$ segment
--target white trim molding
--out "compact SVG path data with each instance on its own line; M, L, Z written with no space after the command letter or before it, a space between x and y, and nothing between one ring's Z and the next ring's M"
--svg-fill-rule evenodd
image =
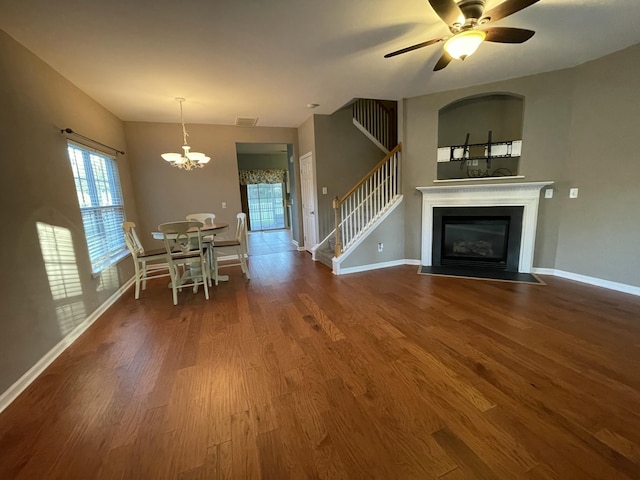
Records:
M339 274L342 275L369 271L379 269L397 266L406 265L419 265L419 261L415 260L405 259L396 260L390 261L351 267L343 268L341 269Z
M522 273L531 273L533 266L533 260L540 191L544 186L551 185L553 181L537 182L451 185L423 187L415 187L423 194L422 213L422 229L421 264L425 266L432 266L433 230L433 211L434 207L523 206L523 214L521 244L518 271Z
M547 268L534 268L532 273L535 273L543 275L551 275L592 285L633 295L640 296L640 287L602 279L560 270Z
M553 276L575 281L636 296L640 296L640 287L583 275L550 268L545 268L533 267L530 273ZM402 265L422 266L420 259L402 259L372 264L364 265L353 267L343 268L340 272L341 275L363 272L384 268Z

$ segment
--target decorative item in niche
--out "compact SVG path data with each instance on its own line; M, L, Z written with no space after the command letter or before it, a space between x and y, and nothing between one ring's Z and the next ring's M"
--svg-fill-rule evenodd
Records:
M515 140L492 142L492 131L488 131L487 141L482 143L469 144L470 133L466 133L466 138L464 144L441 147L437 149L437 163L460 161L460 171L467 167L466 177L473 178L504 176L510 176L514 173L508 168L501 166L492 171L492 160L500 158L516 158L521 156L522 140Z

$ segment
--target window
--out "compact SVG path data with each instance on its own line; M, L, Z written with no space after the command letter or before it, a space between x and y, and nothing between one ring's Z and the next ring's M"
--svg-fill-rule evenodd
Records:
M247 185L247 192L249 208L250 223L252 231L276 229L285 228L282 183L270 184L261 183Z
M127 254L128 251L125 244L122 229L122 224L125 220L123 200L117 166L114 158L72 143L68 143L68 151L72 169L88 247L93 274L97 274Z

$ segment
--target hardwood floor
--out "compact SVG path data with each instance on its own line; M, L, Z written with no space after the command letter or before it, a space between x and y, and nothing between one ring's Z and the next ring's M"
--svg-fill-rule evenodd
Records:
M250 258L251 281L244 281L238 266L227 270L231 279L212 290L212 300L184 291L174 308L165 278L153 281L136 302L130 290L0 415L0 479L316 479L638 479L640 471L640 298L551 277L544 286L416 275L417 266L406 266L337 277L303 252L288 251Z
M256 255L261 255L273 253L279 253L287 251L296 250L296 248L292 242L291 233L291 229L278 229L280 230L257 231L250 231L248 235L249 253L251 256Z

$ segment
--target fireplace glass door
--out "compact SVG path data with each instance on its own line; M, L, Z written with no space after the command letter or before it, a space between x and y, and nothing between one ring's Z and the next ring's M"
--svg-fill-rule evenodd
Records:
M509 217L492 217L488 218L476 217L449 217L445 216L442 220L442 244L441 261L442 265L476 265L493 266L504 268L507 258L507 252L509 229Z

